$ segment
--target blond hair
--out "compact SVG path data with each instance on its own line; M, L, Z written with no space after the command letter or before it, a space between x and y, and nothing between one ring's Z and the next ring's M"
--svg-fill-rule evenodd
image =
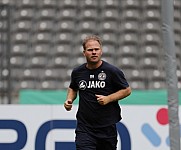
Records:
M89 40L93 40L97 41L100 45L102 48L102 42L99 36L95 35L90 35L86 37L83 41L82 45L84 50L86 50L86 44Z

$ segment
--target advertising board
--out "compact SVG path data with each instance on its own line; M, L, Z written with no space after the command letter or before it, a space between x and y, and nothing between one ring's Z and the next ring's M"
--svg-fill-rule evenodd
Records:
M26 150L75 150L75 145L74 141L75 135L76 119L75 117L78 105L74 105L73 109L69 112L65 111L62 105L4 105L0 107L0 149L13 150L21 150L19 149ZM168 117L167 106L163 105L156 106L146 105L127 105L121 106L123 119L117 124L118 130L118 141L117 150L136 150L140 149L153 150L169 150L169 134ZM181 112L179 112L180 118L181 116Z

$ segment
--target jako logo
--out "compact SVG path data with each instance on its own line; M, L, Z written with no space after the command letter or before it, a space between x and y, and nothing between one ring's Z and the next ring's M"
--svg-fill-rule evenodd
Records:
M150 142L153 146L157 147L161 145L161 138L158 133L154 130L152 126L147 123L146 123L144 124L143 124L141 129L143 134L145 135L145 136ZM157 113L156 117L157 121L160 125L168 125L169 121L168 118L168 109L164 108L162 108L158 110ZM169 146L169 137L167 137L165 141L166 141L166 145ZM181 124L180 126L180 133L181 131ZM180 134L181 136L181 133Z

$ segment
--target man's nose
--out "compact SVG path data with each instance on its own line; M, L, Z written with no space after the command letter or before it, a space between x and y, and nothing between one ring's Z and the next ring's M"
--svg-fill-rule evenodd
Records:
M97 50L93 49L92 53L96 53L96 51Z

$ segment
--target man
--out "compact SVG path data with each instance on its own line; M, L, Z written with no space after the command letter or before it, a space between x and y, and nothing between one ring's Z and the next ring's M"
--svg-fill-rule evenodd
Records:
M79 93L79 106L76 117L77 119L77 126L75 131L76 135L75 141L77 150L116 150L117 144L117 136L116 123L121 120L121 111L119 106L118 101L126 97L131 94L131 89L128 84L124 76L123 72L116 67L102 60L101 61L102 51L102 44L100 38L97 36L93 35L85 38L83 42L83 54L85 57L87 62L83 64L78 67L74 68L71 75L71 82L67 94L67 98L64 104L65 109L70 112L73 102L76 98L78 91Z

